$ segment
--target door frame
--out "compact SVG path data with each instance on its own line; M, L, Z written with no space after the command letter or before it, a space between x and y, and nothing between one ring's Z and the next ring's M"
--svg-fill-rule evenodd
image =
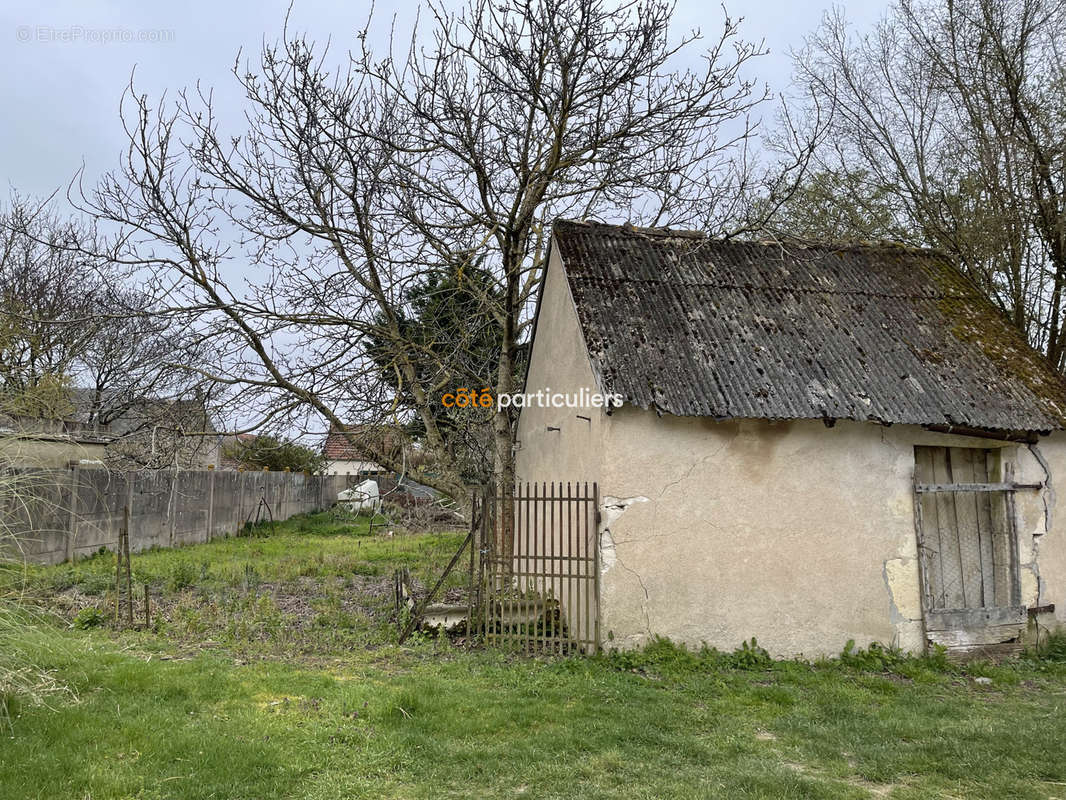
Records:
M998 652L1012 652L1020 649L1020 638L1027 623L1027 609L1021 602L1020 572L1015 494L1019 490L1040 490L1044 484L1018 484L1014 478L1014 465L1011 460L1003 459L1003 480L978 483L930 483L918 481L917 447L942 447L950 451L951 447L932 445L915 445L913 489L916 538L923 627L923 644L927 652L932 644L942 646L955 656L992 655ZM934 608L929 560L930 551L925 545L925 528L922 509L923 496L944 493L956 494L971 492L994 492L1003 494L1008 538L1010 594L1010 605L968 608ZM988 450L978 446L961 449Z

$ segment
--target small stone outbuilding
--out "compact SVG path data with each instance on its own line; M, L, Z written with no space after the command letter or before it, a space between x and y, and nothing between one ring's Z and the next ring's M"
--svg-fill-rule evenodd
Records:
M692 233L558 221L537 312L526 391L617 394L623 401L609 408L524 407L518 424L519 481L588 480L600 484L601 630L608 646L635 647L656 635L730 650L753 636L775 655L836 655L850 639L861 647L875 641L921 652L932 641L962 653L1007 651L1066 620L1066 518L1055 505L1066 493L1066 385L1041 357L944 255L895 245L825 246L716 240Z

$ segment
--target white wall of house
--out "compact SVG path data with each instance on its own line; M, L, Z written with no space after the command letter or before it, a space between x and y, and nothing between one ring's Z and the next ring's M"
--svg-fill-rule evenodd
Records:
M331 475L359 475L365 473L385 472L384 468L373 462L358 460L336 460L334 461L328 461L324 469L324 474Z

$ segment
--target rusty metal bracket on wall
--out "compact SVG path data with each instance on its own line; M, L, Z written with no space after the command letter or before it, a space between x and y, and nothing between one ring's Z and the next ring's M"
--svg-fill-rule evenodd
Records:
M1001 482L997 483L965 483L943 484L928 484L916 483L914 489L918 493L957 492L996 492L1026 490L1038 490L1044 488L1043 483L1028 483Z

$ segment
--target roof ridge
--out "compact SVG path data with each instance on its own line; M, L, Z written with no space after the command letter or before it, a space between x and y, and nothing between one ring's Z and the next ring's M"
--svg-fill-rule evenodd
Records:
M628 222L620 224L603 222L598 220L585 219L579 220L559 218L553 222L553 227L570 225L611 230L639 236L650 236L664 238L688 238L713 240L709 234L699 231L672 228L663 226L657 227L636 226Z
M705 240L710 243L722 244L755 245L762 247L771 247L835 251L888 249L916 254L934 256L950 260L949 256L940 249L909 244L892 239L820 240L811 240L787 234L777 238L744 238L724 236L713 236L709 232L665 226L638 226L631 223L609 223L598 220L557 218L552 226L573 226L645 237Z

